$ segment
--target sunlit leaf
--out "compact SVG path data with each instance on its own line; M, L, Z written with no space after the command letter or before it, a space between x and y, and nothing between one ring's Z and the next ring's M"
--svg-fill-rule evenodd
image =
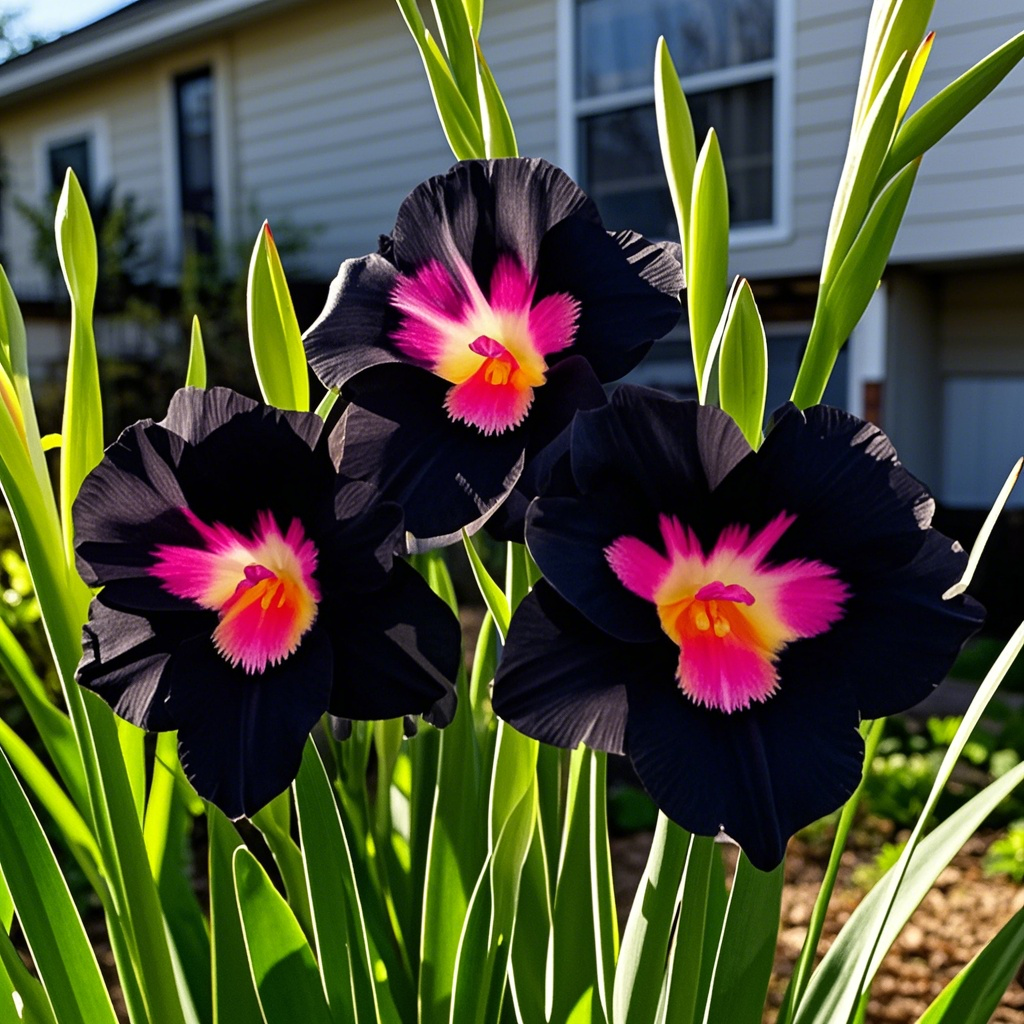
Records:
M477 43L477 60L481 101L481 121L485 145L486 156L490 158L513 157L519 155L514 129L505 103L498 86L480 48Z
M924 38L913 57L903 90L896 119L898 124L902 121L914 97L929 58L935 37L935 32L929 32Z
M508 601L505 594L489 574L474 546L472 539L463 531L463 541L480 594L492 616L503 642L507 634L511 615Z
M321 986L319 971L303 931L285 900L280 896L262 867L244 846L234 852L233 865L236 895L251 973L256 989L263 1018L266 1024L333 1024Z
M207 369L205 353L201 329L198 316L193 316L191 329L189 359L187 368L185 384L192 387L203 388L207 387Z
M656 52L654 81L656 114L662 159L676 216L684 263L684 278L687 274L686 255L694 174L697 155L694 130L688 105L664 37L659 37Z
M439 30L444 51L455 82L474 119L480 123L480 100L477 81L477 43L474 37L468 12L461 0L431 0L437 26Z
M983 100L1024 57L1024 32L1021 32L987 56L925 103L905 121L893 141L883 174L883 180L924 153L940 140Z
M264 222L251 257L247 287L247 302L249 333L252 360L264 399L267 403L283 409L309 411L309 383L307 365L299 327L281 262L268 223Z
M695 165L686 258L687 298L693 357L697 381L703 381L713 338L725 304L728 265L729 223L728 195L725 170L716 133L710 129ZM704 401L707 395L702 391L699 398Z
M761 444L767 388L767 345L764 327L750 285L742 278L732 298L724 328L719 359L719 399L721 408L732 416L754 450Z

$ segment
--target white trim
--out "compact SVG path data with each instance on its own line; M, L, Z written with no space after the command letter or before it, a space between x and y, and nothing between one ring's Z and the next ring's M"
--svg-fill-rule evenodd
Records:
M49 87L65 76L93 70L101 64L131 55L148 48L166 47L172 38L178 36L199 35L204 25L232 19L249 18L270 10L295 4L296 0L194 0L190 2L179 2L156 15L126 23L124 27L77 41L77 45L68 45L72 38L62 41L55 50L42 52L18 63L12 61L0 74L0 99L41 86ZM94 31L90 25L81 32Z
M864 416L864 385L868 383L879 383L885 380L888 309L886 284L882 282L875 291L861 319L852 332L849 343L849 356L847 386L847 410L860 418Z
M91 200L95 199L112 182L110 143L110 129L107 117L99 113L49 124L33 135L33 155L35 182L33 193L40 203L45 202L50 192L49 149L56 144L86 138L90 145Z
M794 0L774 0L775 35L773 58L681 77L681 85L687 93L704 92L771 78L773 82L773 197L773 221L769 224L739 225L730 229L730 247L737 250L780 244L792 239L793 203L795 25ZM559 163L575 179L579 174L578 122L581 117L651 104L655 96L653 84L593 97L577 98L575 77L576 45L575 24L576 0L557 0L557 131Z
M575 107L575 86L576 66L574 21L576 0L556 0L556 102L558 163L575 181L578 177L577 117Z
M230 55L226 46L221 44L189 52L162 63L158 66L162 159L164 170L164 215L166 228L165 263L161 276L169 283L178 282L183 255L183 237L175 80L178 75L209 66L213 93L212 121L214 176L215 231L225 256L232 251L235 238L235 149L233 135L233 97Z

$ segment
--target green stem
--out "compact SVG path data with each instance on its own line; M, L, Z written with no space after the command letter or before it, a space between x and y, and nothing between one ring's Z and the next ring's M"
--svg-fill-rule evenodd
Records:
M795 405L801 409L820 403L835 365L840 347L830 335L824 312L824 285L819 296L809 337L791 397Z
M840 816L827 869L810 918L807 934L792 976L778 1020L779 1024L791 1024L795 1018L799 1003L807 987L814 958L823 928L828 907L836 882L841 859L871 764L884 730L885 718L879 718L872 723L865 740L864 773L856 790L844 806Z

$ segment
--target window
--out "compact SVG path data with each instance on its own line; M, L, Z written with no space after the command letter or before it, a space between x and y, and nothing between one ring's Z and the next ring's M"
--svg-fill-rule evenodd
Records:
M212 251L215 218L213 148L213 83L210 69L205 67L176 77L174 81L182 222L185 248L207 254Z
M699 148L710 124L716 127L728 175L732 226L770 226L777 222L774 155L777 87L776 0L575 0L576 78L574 108L581 179L611 227L629 226L658 239L676 234L675 218L663 173L654 107L653 62L657 38L664 34L686 90Z
M73 170L86 197L92 199L92 144L90 135L84 134L52 141L47 145L48 181L48 193L60 192L63 186L66 171L69 167Z

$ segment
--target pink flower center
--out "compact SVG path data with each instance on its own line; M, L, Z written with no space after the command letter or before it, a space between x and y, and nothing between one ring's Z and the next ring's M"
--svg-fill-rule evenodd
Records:
M731 526L723 530L710 553L706 555L693 532L671 516L658 518L665 554L634 537L621 536L604 550L612 571L627 589L656 605L662 629L680 648L676 677L682 691L697 704L729 713L768 699L780 686L776 660L790 642L823 633L839 620L849 591L831 567L816 561L796 560L779 564L765 564L769 551L797 517L781 513L752 538L747 526Z
M149 571L169 592L218 613L220 620L212 639L219 653L233 666L240 665L248 674L256 674L292 655L315 620L320 594L314 575L317 564L317 549L305 536L301 522L295 518L283 534L270 511L259 512L251 538L221 524L206 525L187 509L182 510L201 537L203 546L158 545L154 552L156 561Z
M455 277L438 261L432 261L411 276L400 275L392 293L392 304L404 314L393 340L401 353L453 384L444 403L449 416L491 435L516 427L524 420L533 401L534 389L545 383L546 357L573 344L580 304L570 296L562 293L546 296L535 303L536 282L516 258L502 255L496 262L486 297L469 267L460 259Z

